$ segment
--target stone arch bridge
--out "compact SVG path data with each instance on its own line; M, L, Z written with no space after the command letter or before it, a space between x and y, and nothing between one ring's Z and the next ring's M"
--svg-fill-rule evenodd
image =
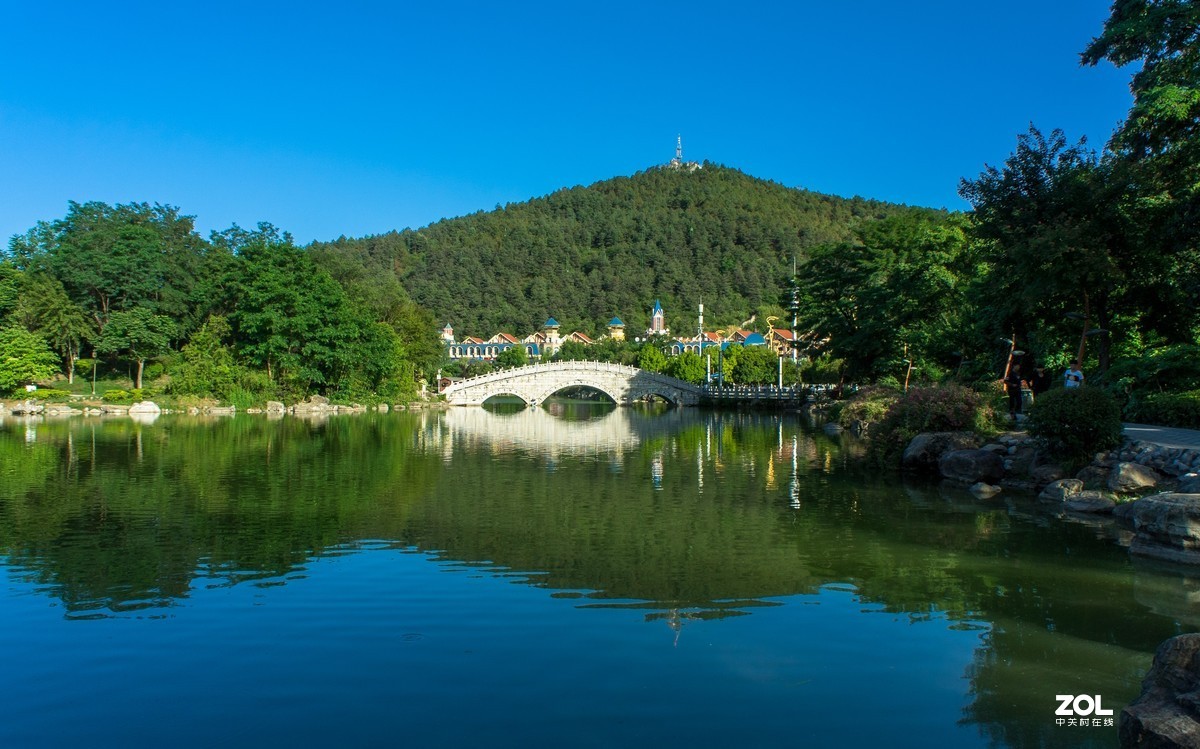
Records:
M453 383L441 392L451 405L480 405L489 398L503 395L516 396L529 405L538 405L557 392L570 387L586 387L603 393L619 405L626 405L655 396L662 398L675 405L697 405L702 391L700 387L672 377L618 364L582 361L537 364L499 371Z

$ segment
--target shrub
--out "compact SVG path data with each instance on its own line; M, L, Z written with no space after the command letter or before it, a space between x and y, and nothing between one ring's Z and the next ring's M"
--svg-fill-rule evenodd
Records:
M989 434L995 430L993 410L986 396L974 390L954 384L912 388L893 403L872 433L871 454L882 465L897 465L904 450L916 435L925 432L970 431Z
M884 388L864 388L856 393L850 398L836 405L836 410L830 415L843 427L850 428L857 422L862 422L868 424L875 424L881 421L891 407L900 397L900 393L896 390Z
M1200 389L1188 392L1178 393L1152 393L1137 401L1132 401L1127 408L1126 415L1132 421L1173 427L1196 428L1200 427Z
M1084 463L1095 452L1113 447L1120 443L1123 430L1119 405L1114 397L1102 389L1095 387L1053 389L1039 396L1030 410L1027 425L1029 433L1040 441L1053 456L1074 463Z
M67 399L72 394L68 391L59 389L47 388L39 388L38 390L24 393L27 398L42 401L61 399Z
M112 389L103 393L101 397L102 401L106 403L119 404L127 404L132 403L136 400L129 391L118 389Z

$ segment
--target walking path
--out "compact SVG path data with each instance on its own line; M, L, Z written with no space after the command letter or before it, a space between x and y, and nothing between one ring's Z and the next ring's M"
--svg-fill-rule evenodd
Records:
M1200 449L1200 431L1185 429L1125 423L1123 432L1130 440L1147 442L1170 448Z

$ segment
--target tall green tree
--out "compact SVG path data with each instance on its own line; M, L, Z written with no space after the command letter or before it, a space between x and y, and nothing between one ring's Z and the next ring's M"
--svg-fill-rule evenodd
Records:
M960 328L967 305L967 287L976 270L967 235L967 219L926 210L915 209L857 228L856 241L827 245L814 249L800 269L800 327L813 331L818 339L827 339L826 351L845 362L845 375L854 380L871 379L894 371L906 345L913 351L930 358L941 357L950 337Z
M1192 0L1117 0L1103 29L1082 54L1083 63L1094 66L1104 59L1118 66L1138 65L1130 85L1134 100L1128 115L1109 143L1124 200L1121 208L1135 227L1135 244L1146 250L1137 264L1137 276L1147 281L1134 290L1136 304L1147 324L1177 343L1195 342L1200 335L1200 233L1195 230L1200 221L1200 4Z
M1018 147L1001 168L988 166L975 180L962 180L959 192L975 206L975 233L982 241L983 256L989 265L986 285L979 289L988 307L997 313L995 333L1014 331L1024 340L1031 331L1061 329L1066 314L1084 313L1090 324L1110 331L1121 297L1129 289L1128 273L1137 263L1121 205L1123 194L1110 163L1103 161L1081 141L1070 145L1061 130L1055 130L1047 137L1034 127L1018 138ZM1101 371L1107 369L1109 337L1101 338L1098 348ZM1143 271L1152 278L1154 261L1147 257Z
M16 315L29 329L42 335L61 356L69 383L73 383L76 362L80 355L82 344L94 336L94 328L83 309L69 298L61 283L55 278L46 273L32 273L25 276L17 305Z
M102 332L113 312L141 307L182 320L189 314L196 300L191 295L201 270L205 244L195 231L192 217L181 215L176 208L159 204L134 203L111 206L101 202L70 203L67 216L52 222L41 222L25 235L13 238L8 252L24 268L45 270L60 280L70 297L90 314L98 330Z
M314 387L322 390L332 387L362 368L362 345L368 334L369 318L353 307L338 283L314 264L304 251L286 241L247 245L238 249L238 272L237 305L230 318L235 330L241 355L265 371L269 378L302 395Z
M143 388L143 373L145 363L148 359L163 356L169 351L171 339L178 332L174 321L166 316L154 314L148 308L139 308L113 312L97 344L97 350L103 353L126 352L136 363L135 388Z
M237 383L237 367L232 350L227 343L232 331L227 319L220 316L211 316L192 334L188 343L181 348L181 361L171 372L170 391L179 393L208 397L227 398Z

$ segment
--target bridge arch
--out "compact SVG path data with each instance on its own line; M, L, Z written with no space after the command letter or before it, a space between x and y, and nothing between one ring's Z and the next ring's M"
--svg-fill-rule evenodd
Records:
M539 404L561 389L572 387L584 387L599 391L619 405L626 405L656 394L674 405L694 405L699 402L701 390L698 386L661 374L649 372L633 367L611 363L574 361L542 363L490 373L454 383L441 392L451 405L479 405L489 398L501 394L516 396L528 404Z
M552 389L539 391L534 400L534 404L541 404L557 393L565 389L572 388L587 388L601 393L607 397L614 403L621 403L620 395L610 391L611 390L596 383L588 381L584 378L577 378L570 381L565 381L561 384L552 386Z

